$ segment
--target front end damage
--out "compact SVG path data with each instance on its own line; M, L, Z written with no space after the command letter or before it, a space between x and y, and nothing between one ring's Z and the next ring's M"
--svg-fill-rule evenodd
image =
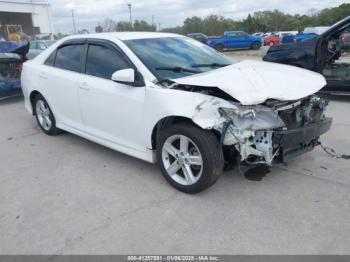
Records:
M332 119L326 117L324 113L329 102L316 96L310 96L297 101L290 101L268 100L264 103L260 105L250 106L244 106L237 102L233 101L229 101L216 97L212 97L198 105L193 116L193 121L204 129L212 129L216 131L220 134L222 143L224 147L228 147L237 153L239 162L244 162L251 165L262 164L271 165L275 162L284 162L291 158L312 150L315 146L319 145L319 137L331 128Z

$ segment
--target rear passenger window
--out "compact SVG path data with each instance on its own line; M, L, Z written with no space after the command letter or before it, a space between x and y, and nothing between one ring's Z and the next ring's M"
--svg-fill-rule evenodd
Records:
M117 52L110 49L106 47L98 45L89 45L87 57L86 62L86 74L107 79L111 79L112 74L116 71L123 69L130 68L130 67Z
M76 72L81 72L80 68L81 64L81 57L83 50L83 45L68 45L58 49L57 52L55 62L55 67L64 69Z

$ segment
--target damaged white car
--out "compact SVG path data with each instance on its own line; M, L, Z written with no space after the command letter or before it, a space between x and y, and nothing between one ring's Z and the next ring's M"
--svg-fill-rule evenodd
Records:
M153 163L158 162L165 179L177 189L189 193L197 193L213 185L225 169L243 163L250 165L280 163L311 150L319 144L319 137L330 129L332 120L324 115L328 103L314 94L326 85L325 79L319 74L294 67L263 62L246 61L237 63L207 46L189 38L172 34L150 33L110 33L67 37L53 45L33 60L25 63L22 72L22 83L26 108L35 116L41 129L48 135L57 135L62 129L113 149Z

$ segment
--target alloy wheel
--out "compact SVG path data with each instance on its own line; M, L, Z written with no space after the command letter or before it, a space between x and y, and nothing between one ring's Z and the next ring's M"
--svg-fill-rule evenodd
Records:
M50 110L46 103L42 100L37 100L36 107L36 113L38 121L40 125L44 130L49 131L52 125L51 116Z
M203 160L202 156L198 147L192 140L187 137L183 135L173 135L166 140L163 146L162 151L162 161L167 173L173 180L182 185L187 186L195 184L200 178L202 174L203 168Z

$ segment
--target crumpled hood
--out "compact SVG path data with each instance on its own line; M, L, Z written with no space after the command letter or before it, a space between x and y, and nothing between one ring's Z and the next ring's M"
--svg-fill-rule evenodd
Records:
M243 105L254 105L263 103L268 99L273 99L285 101L292 100L297 100L316 93L326 85L326 81L324 77L317 73L291 66L265 62L247 60L232 65L207 72L186 77L175 79L173 81L179 84L210 87L216 87L222 90L237 100Z

